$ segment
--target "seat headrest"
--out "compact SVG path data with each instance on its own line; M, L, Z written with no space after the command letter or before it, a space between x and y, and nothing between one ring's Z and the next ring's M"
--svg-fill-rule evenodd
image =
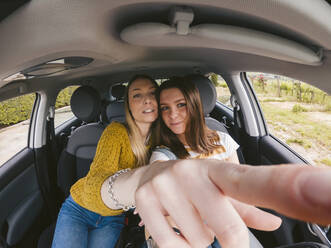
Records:
M211 81L207 78L205 76L196 74L191 74L193 75L188 75L187 78L190 82L194 83L197 88L199 91L201 100L203 107L204 116L208 116L210 113L214 108L216 104L217 97L217 93L215 87Z
M122 101L117 101L108 105L106 109L106 114L108 122L110 123L114 121L121 122L121 123L125 122L125 113L124 102Z
M122 99L124 97L126 88L124 85L116 85L111 88L111 92L112 96L116 98L117 99Z
M70 103L72 111L77 118L85 122L89 122L97 120L99 117L101 106L101 98L98 92L93 88L89 86L82 86L75 90L75 91L71 97Z

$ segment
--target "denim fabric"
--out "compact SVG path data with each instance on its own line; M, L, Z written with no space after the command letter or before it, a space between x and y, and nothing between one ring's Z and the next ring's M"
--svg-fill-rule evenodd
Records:
M87 210L79 205L69 196L63 204L58 217L55 231L52 246L52 248L74 248L97 247L104 248L102 247L113 248L115 246L125 222L125 218L124 214L113 216L102 216L94 212Z
M215 238L213 243L209 246L207 247L210 248L221 248L221 247L217 239Z

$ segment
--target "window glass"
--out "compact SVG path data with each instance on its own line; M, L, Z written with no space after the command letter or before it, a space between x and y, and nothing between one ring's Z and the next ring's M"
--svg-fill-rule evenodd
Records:
M73 93L79 86L70 86L66 88L62 90L61 90L57 97L55 107L54 126L56 127L68 120L72 118L74 115L71 110L70 103L70 99Z
M219 101L228 107L232 109L232 107L230 103L230 100L231 94L227 84L223 78L219 75L214 73L210 75L209 78L211 81L215 86L217 93L217 100Z
M35 93L32 93L7 100L0 103L0 166L10 159L12 157L21 150L27 146L29 128L30 120L31 113L36 96Z
M286 77L282 76L263 73L248 73L247 75L251 82L261 105L270 133L287 144L311 163L317 165L327 165L331 166L331 96L325 92L307 83Z

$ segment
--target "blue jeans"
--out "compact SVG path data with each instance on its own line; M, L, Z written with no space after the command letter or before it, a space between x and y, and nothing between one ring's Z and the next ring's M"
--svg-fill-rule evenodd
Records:
M207 247L210 248L221 248L221 247L217 239L215 238L213 243L209 246Z
M52 248L63 248L67 247L74 248L96 247L100 248L104 247L111 248L115 247L117 241L121 232L125 222L125 218L124 214L113 216L102 216L94 212L87 210L79 205L69 196L63 204L58 217L52 245Z

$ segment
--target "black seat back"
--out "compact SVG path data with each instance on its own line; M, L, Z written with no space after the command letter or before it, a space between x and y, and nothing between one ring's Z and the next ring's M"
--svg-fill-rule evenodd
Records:
M97 144L105 127L102 123L98 121L101 109L101 101L99 93L94 88L87 86L82 86L74 92L71 98L71 107L72 111L77 118L83 121L83 125L75 129L68 138L68 142L66 147L62 152L58 163L57 174L57 184L60 189L62 196L62 201L69 195L71 186L79 179L85 176L88 172L96 151ZM55 226L55 222L43 231L38 242L38 248L42 248L51 247Z
M66 148L62 152L58 164L58 185L66 198L69 194L70 188L77 180L85 176L88 172L96 151L97 144L105 127L101 122L97 121L99 118L101 109L101 101L99 93L93 88L89 86L82 86L73 93L71 100L71 107L73 112L78 119L82 120L85 124L75 129L69 137Z
M114 121L120 122L123 123L125 122L124 100L123 100L126 88L125 86L121 85L114 85L111 90L111 94L115 100L114 100L108 104L105 111L106 117L107 122L110 123Z

